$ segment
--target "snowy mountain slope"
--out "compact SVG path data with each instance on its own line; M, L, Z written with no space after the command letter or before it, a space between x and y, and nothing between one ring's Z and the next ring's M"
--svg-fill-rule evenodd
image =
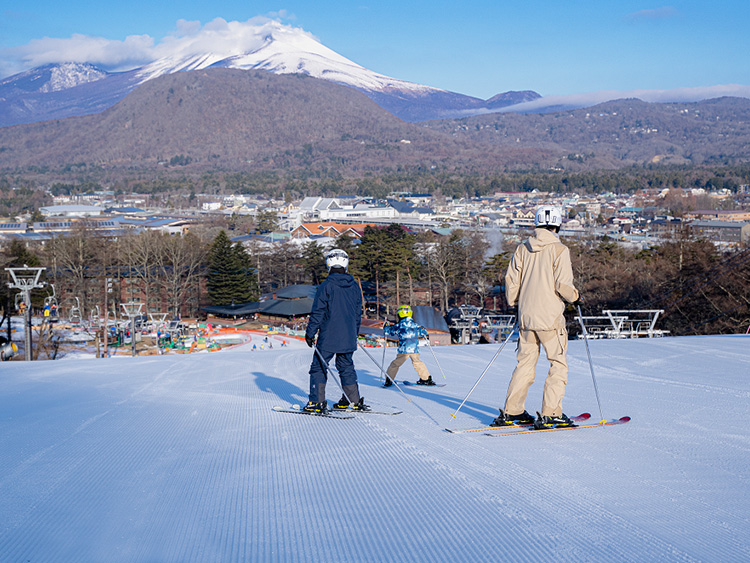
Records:
M165 74L188 70L197 70L215 66L248 70L265 70L278 74L301 73L364 90L379 90L395 89L400 91L435 92L439 89L395 79L370 71L333 51L302 30L283 25L273 20L256 27L236 29L237 39L230 42L217 40L209 54L203 51L203 43L197 44L190 41L181 42L172 53L140 69L137 73L144 81Z
M372 405L403 409L395 418L372 415L344 421L273 413L270 406L304 402L311 351L306 346L251 352L245 347L213 354L4 364L0 384L0 487L4 517L0 532L0 560L89 561L383 561L387 560L648 561L741 561L750 558L748 495L750 432L746 426L750 364L746 336L590 342L605 416L632 415L633 421L624 426L501 438L445 433L445 425L470 426L490 421L502 399L514 363L511 351L505 349L453 423L450 417L496 351L497 345L435 348L449 385L439 389L404 388L411 402L394 389L381 389L377 369L360 350L355 356L363 394ZM583 342L570 342L571 373L565 411L598 413ZM527 408L538 408L543 377L531 389ZM435 377L442 378L429 349L422 356ZM414 378L412 367L404 365L400 376ZM338 398L336 384L330 383L329 400Z
M101 79L106 77L110 74L90 64L72 63L65 63L56 65L47 65L26 71L9 78L0 81L0 90L9 87L21 92L30 93L46 93L64 90Z

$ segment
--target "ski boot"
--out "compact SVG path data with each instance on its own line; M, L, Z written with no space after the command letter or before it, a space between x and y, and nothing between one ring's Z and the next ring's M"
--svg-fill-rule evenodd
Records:
M346 410L350 407L350 402L346 396L342 394L341 398L338 402L333 404L333 410Z
M557 416L542 416L541 413L537 412L538 417L534 422L534 428L538 430L548 428L558 428L575 426L573 422L564 414Z
M387 377L383 386L384 387L391 387L393 384L393 380Z
M325 414L328 410L326 401L321 402L317 402L309 401L302 410L306 412L318 413Z
M362 396L359 401L357 403L353 403L350 405L352 410L354 411L363 412L371 411L372 410L371 406L365 404L364 402L364 398Z
M506 413L501 409L499 409L500 415L493 420L490 426L509 426L521 424L531 424L535 422L535 418L526 411L517 415L510 415Z
M417 380L416 384L419 385L433 386L437 384L432 380L431 374L426 380L421 379Z

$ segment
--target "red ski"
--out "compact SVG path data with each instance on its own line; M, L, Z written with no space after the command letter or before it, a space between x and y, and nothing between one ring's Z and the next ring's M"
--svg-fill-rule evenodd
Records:
M495 437L521 434L534 433L557 431L590 428L623 424L628 422L632 419L628 416L613 420L608 420L596 423L580 425L555 427L538 429L530 429L497 433L486 433L485 436Z
M516 424L504 426L491 426L478 428L462 429L444 429L448 432L453 433L464 433L501 430L505 430L517 428L532 427L534 423L529 423L527 424ZM574 422L582 422L590 419L591 415L588 413L584 413L570 418Z

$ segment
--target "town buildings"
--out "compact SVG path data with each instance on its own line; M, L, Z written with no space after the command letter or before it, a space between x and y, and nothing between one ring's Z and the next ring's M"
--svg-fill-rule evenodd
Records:
M16 238L38 240L62 235L84 220L89 229L109 232L113 235L130 230L158 230L172 234L184 233L192 226L224 215L256 217L262 212L274 213L277 219L277 236L265 235L271 243L288 239L334 239L344 235L359 239L367 225L401 224L412 230L432 230L443 233L455 228L497 230L508 233L533 228L534 209L542 204L559 205L564 211L563 236L597 238L606 236L626 245L648 245L673 236L703 236L720 245L736 245L748 242L747 230L737 226L750 224L750 190L743 186L737 194L711 193L697 190L650 190L627 195L609 193L587 196L541 192L499 192L490 197L449 199L397 191L383 199L355 196L325 197L311 196L295 202L240 195L197 195L193 207L177 211L135 207L144 200L134 196L125 201L115 202L111 191L88 196L79 201L56 197L56 205L39 209L48 220L44 222L23 220L0 222L0 240ZM687 209L681 218L670 213L667 197L693 197L697 195L720 202L721 209ZM726 209L728 199L732 208Z

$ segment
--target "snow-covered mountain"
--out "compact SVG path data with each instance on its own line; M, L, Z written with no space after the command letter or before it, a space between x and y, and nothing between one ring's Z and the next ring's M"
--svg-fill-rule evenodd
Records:
M245 29L238 30L236 41L216 43L209 54L200 50L202 45L189 41L183 43L173 52L139 70L138 75L145 80L165 74L188 70L197 70L215 66L248 70L264 70L278 74L301 73L367 91L378 91L397 90L403 92L436 93L443 90L388 77L369 70L340 55L322 44L303 30L286 26L273 20L251 30Z
M477 98L389 77L362 67L325 46L304 30L287 26L275 21L267 21L258 25L226 25L219 29L204 29L200 34L183 36L167 42L156 50L157 58L153 62L127 72L109 73L89 64L71 63L48 65L15 75L0 82L0 126L10 125L94 113L120 100L134 88L149 80L165 74L217 67L268 71L278 74L301 73L361 90L388 111L407 121L419 121L484 113L505 106L537 99L539 95L533 92L509 92L493 97L489 103Z
M30 93L45 93L61 91L83 84L99 80L108 76L109 73L90 64L84 63L64 63L55 65L46 65L20 73L12 77L0 81L0 90L7 87Z

